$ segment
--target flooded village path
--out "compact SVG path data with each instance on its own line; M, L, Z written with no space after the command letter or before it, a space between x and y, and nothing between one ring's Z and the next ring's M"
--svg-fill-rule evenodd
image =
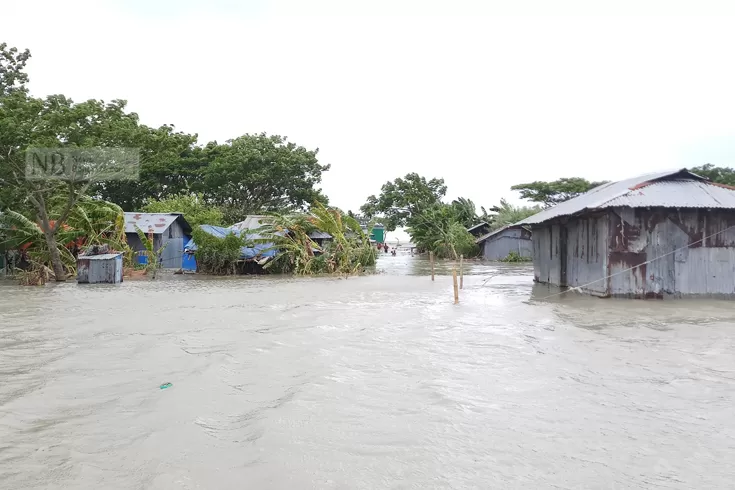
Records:
M0 489L424 489L553 488L572 489L731 488L735 478L735 306L725 301L622 301L569 296L539 301L549 290L533 288L529 267L471 264L459 305L452 304L452 279L443 274L431 283L424 260L385 256L378 262L385 274L347 279L169 277L157 282L127 282L119 286L79 286L73 283L43 288L0 287Z

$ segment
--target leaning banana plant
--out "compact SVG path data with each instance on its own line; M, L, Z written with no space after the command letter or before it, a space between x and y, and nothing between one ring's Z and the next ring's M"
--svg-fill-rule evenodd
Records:
M146 235L136 224L135 228L138 236L145 249L144 251L147 261L145 268L146 274L150 274L152 279L155 279L157 270L160 266L158 259L159 256L167 246L167 243L163 243L165 244L157 250L155 248L153 232Z

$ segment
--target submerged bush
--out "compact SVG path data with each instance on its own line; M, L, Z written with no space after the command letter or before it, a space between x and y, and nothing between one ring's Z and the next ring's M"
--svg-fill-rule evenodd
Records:
M501 262L514 263L529 262L533 260L529 257L525 257L521 256L518 252L512 251L503 259L501 259Z
M329 208L317 203L308 214L288 215L272 215L268 223L258 231L263 235L262 241L272 243L278 255L264 267L272 272L291 273L300 275L319 274L354 274L362 272L368 267L375 265L378 251L371 245L368 237L354 218L343 214L337 209ZM315 231L327 232L332 238L321 246L308 235Z
M201 227L197 227L192 231L192 236L197 246L197 250L194 253L197 263L198 270L201 272L220 275L236 274L237 265L241 257L241 250L245 245L245 238L231 233L222 238L214 236L202 230Z

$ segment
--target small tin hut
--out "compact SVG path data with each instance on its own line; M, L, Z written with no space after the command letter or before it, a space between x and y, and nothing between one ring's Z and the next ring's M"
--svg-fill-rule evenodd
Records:
M77 259L77 282L81 284L87 284L104 283L117 284L123 282L123 257L122 253L108 253L97 255L80 255Z

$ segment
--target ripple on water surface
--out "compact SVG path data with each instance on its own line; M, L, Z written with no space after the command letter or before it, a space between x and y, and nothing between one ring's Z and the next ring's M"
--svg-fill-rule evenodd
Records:
M735 423L732 418L735 366L733 362L735 311L727 301L657 302L602 300L566 294L553 296L548 288L533 286L528 266L506 266L467 261L460 305L452 304L451 263L438 262L433 283L425 259L381 256L378 266L384 274L357 278L235 278L167 277L155 282L128 282L119 286L83 287L72 284L39 288L0 287L0 488L243 488L244 481L251 488L729 488L734 478Z

